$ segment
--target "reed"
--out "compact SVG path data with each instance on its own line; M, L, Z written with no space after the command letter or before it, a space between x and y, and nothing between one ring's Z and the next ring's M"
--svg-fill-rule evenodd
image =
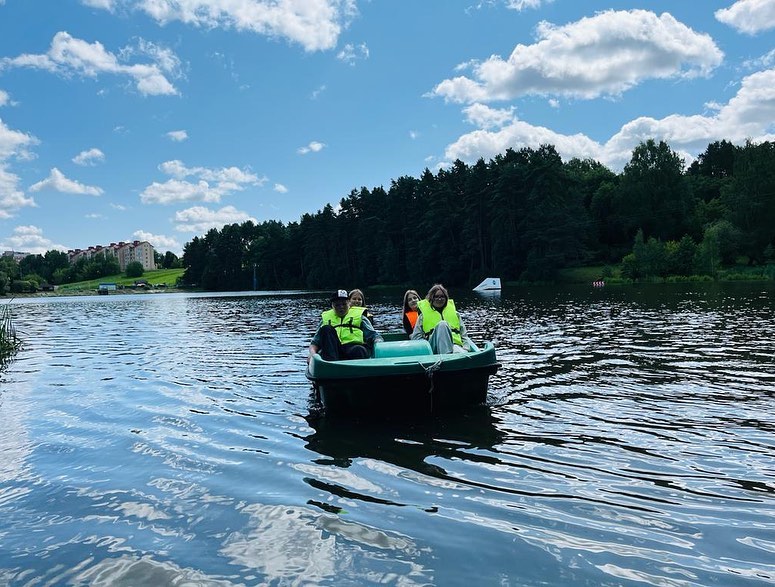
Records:
M18 351L21 346L21 341L17 334L16 330L11 317L10 307L6 304L0 310L0 364L4 364Z

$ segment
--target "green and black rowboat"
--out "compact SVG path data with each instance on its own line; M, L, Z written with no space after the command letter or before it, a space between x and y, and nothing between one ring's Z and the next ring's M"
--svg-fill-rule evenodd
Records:
M314 356L308 366L306 375L313 385L326 413L355 413L370 415L400 414L410 416L437 412L485 403L489 377L497 372L499 366L492 343L486 343L483 348L464 353L434 355L426 340L407 340L404 334L386 334L384 342L375 344L374 358L354 360L326 361L319 354Z

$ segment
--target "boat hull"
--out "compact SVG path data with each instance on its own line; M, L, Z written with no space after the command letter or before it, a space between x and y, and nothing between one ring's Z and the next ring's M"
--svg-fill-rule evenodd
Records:
M483 349L474 352L444 355L421 354L401 356L400 352L383 358L330 362L317 356L312 359L306 376L313 384L320 400L327 413L358 413L376 415L399 415L410 416L463 408L462 407L485 403L490 376L499 369L493 345L489 342Z

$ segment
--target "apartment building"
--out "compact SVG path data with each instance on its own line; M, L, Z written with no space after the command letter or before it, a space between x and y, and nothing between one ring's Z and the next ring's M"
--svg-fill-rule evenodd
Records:
M144 270L152 270L156 268L154 257L155 252L152 246L146 241L140 241L124 242L122 241L117 243L111 243L107 246L97 245L88 247L87 249L76 249L68 251L68 257L71 264L82 258L90 259L96 255L101 254L114 257L117 259L121 271L125 271L128 264L134 261L140 262L143 266Z

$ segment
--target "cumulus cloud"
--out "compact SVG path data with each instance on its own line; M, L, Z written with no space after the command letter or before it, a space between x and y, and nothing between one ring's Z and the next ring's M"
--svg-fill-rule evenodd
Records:
M166 134L167 137L173 141L180 142L184 141L188 139L188 133L184 130L178 130L174 131L171 131Z
M144 95L176 95L178 91L165 75L175 76L179 74L180 63L173 53L142 40L137 48L125 48L122 52L122 56L131 56L137 53L151 56L154 62L139 64L123 64L118 56L110 52L99 42L92 43L72 37L69 33L62 31L55 34L48 52L41 54L23 54L13 58L0 58L0 70L18 67L40 69L65 76L79 75L84 77L95 78L103 74L127 76L134 80L137 90Z
M232 206L226 206L218 210L212 210L206 207L200 206L197 206L176 212L174 220L176 230L183 232L197 232L202 233L212 228L220 228L228 224L238 223L242 223L249 220L255 223L258 221L246 213L238 210Z
M26 196L19 186L20 182L20 178L16 175L8 170L7 165L0 161L0 219L7 219L13 217L16 210L23 207L36 207L34 199Z
M538 41L531 45L517 45L507 60L495 55L483 62L471 61L460 68L472 70L472 77L461 76L444 80L435 87L430 94L455 102L486 102L512 99L528 95L557 95L587 99L608 95L618 95L644 80L707 75L722 62L723 54L708 35L695 32L666 12L659 16L646 10L615 11L609 10L564 26L556 26L543 21L537 28Z
M480 129L464 135L446 148L445 157L448 161L459 159L470 163L480 158L489 159L509 148L538 147L542 144L553 144L566 160L574 157L595 159L614 169L621 169L629 160L635 146L642 141L652 138L666 141L675 150L691 158L706 148L709 143L726 139L740 144L749 138L757 142L775 140L775 69L753 73L744 78L736 95L725 104L716 104L711 114L673 115L660 119L640 117L627 123L603 144L582 134L566 135L516 119L498 130Z
M312 141L306 146L301 147L297 149L297 153L302 154L300 155L305 155L311 152L318 152L322 150L326 145L323 143L316 141Z
M34 199L27 197L20 187L20 178L10 170L10 161L14 159L19 160L28 160L34 158L30 148L39 143L38 139L31 135L11 129L0 118L0 219L6 219L12 217L15 211L23 207L36 206Z
M182 250L182 247L179 241L173 237L155 234L142 230L138 230L133 233L133 237L138 240L148 242L158 251L163 249L178 252Z
M29 191L33 192L37 192L45 189L49 189L63 193L99 196L104 192L100 187L89 186L68 178L60 171L56 167L51 169L49 176L45 179L30 186Z
M356 61L361 60L365 60L369 58L369 49L365 43L358 44L360 45L347 44L341 49L337 55L337 59L345 62L354 67Z
M73 162L82 166L90 166L95 165L100 162L104 161L105 157L104 153L99 149L93 148L81 152L72 159Z
M3 250L11 250L36 254L43 254L50 250L68 251L68 247L58 244L43 236L43 231L38 227L31 225L16 226L11 235L7 237L0 245Z
M220 202L222 197L236 191L241 191L252 185L261 186L267 182L267 177L259 177L252 172L234 167L215 169L200 167L187 168L183 162L177 160L173 160L160 164L159 169L172 178L162 183L154 182L145 188L141 195L141 201L146 204L151 203L166 204L182 202Z
M275 183L273 188L275 192L282 193L286 193L290 190L284 185L279 183Z
M729 7L717 10L714 14L717 20L732 27L740 32L752 35L775 27L775 3L771 0L738 0Z
M479 103L475 103L463 109L467 121L475 126L486 129L499 128L514 120L514 108L502 109L495 109Z
M8 93L2 90L0 90L0 107L10 104L10 97Z
M193 26L209 29L218 28L250 32L272 38L284 39L301 46L308 52L334 49L338 39L357 13L356 0L124 0L88 0L91 5L107 4L111 10L117 5L140 9L162 25L177 21Z

